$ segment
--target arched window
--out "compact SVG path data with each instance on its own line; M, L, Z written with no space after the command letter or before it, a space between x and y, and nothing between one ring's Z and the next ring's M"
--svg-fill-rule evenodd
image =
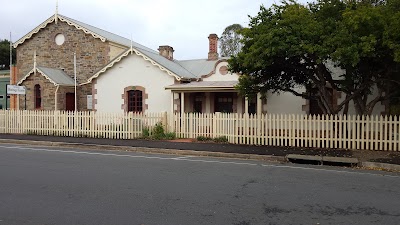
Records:
M129 90L128 93L128 112L143 112L143 95L142 91L138 90Z
M36 84L34 87L34 95L35 109L40 109L41 107L41 89L39 84Z

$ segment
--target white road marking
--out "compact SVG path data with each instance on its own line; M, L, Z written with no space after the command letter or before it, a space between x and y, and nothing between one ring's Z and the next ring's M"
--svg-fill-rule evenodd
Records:
M361 174L377 176L382 176L389 177L400 178L400 174L399 176L390 175L386 174L379 174L364 172L360 172L341 170L335 170L319 168L307 167L288 166L284 165L273 165L261 164L261 166L266 167L284 168L293 169L312 170L319 171L334 172L338 173L357 174Z
M78 154L91 155L110 156L121 157L138 158L149 159L168 160L185 161L194 162L209 163L228 164L239 165L258 166L274 168L282 168L293 169L310 170L328 172L344 173L351 174L359 174L377 176L385 177L400 178L400 176L391 175L385 174L379 174L364 172L360 172L340 170L327 169L321 168L305 167L295 166L279 165L265 164L247 163L243 162L223 161L214 160L192 159L197 156L170 157L145 156L130 155L122 154L107 153L89 152L84 151L62 150L51 149L35 148L24 147L14 146L4 146L0 145L0 148L13 149L26 150L37 151L50 152L67 153Z
M211 160L189 159L189 157L168 157L146 156L140 156L121 154L107 153L89 152L81 151L65 150L47 149L37 148L33 148L13 146L0 146L0 148L18 149L23 150L41 151L48 152L72 153L75 154L96 155L107 156L123 157L138 158L150 159L169 160L174 160L189 161L196 162L217 163L226 164L247 165L256 166L259 164L249 163L236 162L232 162L226 161L228 162L221 161Z
M184 157L178 157L174 159L179 160L191 158L194 156L182 156Z

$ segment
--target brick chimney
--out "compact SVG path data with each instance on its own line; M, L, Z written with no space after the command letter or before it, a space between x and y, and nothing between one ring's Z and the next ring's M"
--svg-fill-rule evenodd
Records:
M218 49L218 36L215 34L210 34L208 38L209 40L209 47L208 60L218 60L219 56L217 51Z
M164 46L159 46L158 51L159 49L159 54L166 58L170 60L173 60L173 55L174 49L170 46L166 45Z

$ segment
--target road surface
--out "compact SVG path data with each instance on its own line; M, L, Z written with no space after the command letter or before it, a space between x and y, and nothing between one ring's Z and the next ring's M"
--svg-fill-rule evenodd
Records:
M344 168L287 164L273 164L267 162L165 155L153 155L125 152L51 148L46 147L0 144L0 225L64 225L103 225L167 225L214 224L219 225L294 224L315 225L336 224L373 224L398 225L400 220L400 175L396 173L356 170Z

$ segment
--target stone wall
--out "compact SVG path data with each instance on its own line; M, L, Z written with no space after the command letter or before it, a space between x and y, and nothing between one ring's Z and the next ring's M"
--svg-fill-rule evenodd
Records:
M27 78L23 84L26 88L26 104L27 110L35 110L34 87L37 84L39 84L41 88L41 106L40 110L54 110L55 104L55 94L56 86L50 82L44 77L39 73L35 73L37 75L33 74ZM19 101L20 109L25 109L25 100L23 95L19 95L20 99Z
M66 94L69 93L74 93L74 87L60 87L58 91L57 92L57 110L66 110Z

